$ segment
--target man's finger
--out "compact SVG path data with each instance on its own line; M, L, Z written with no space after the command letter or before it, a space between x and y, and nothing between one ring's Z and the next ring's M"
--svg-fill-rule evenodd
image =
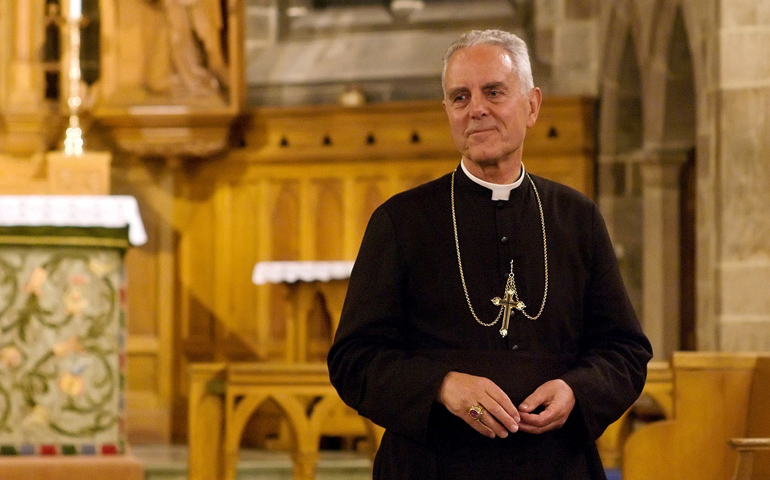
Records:
M520 421L520 417L519 410L514 405L508 396L498 387L496 390L492 388L492 391L486 391L495 405L493 408L493 414L500 420L507 420L509 417L512 422L505 422L507 426L511 427ZM496 406L499 406L500 410L497 410Z
M511 432L515 432L518 431L518 425L521 418L518 411L514 407L514 412L515 416L510 415L508 409L503 407L499 403L492 401L488 410L488 414L492 417L501 428Z
M490 412L490 411L482 407L481 413L474 417L472 415L471 420L466 420L473 428L488 437L492 438L496 437L506 438L509 432L500 423Z

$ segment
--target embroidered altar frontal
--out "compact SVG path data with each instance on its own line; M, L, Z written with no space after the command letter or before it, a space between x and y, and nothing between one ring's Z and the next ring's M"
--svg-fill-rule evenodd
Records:
M125 295L124 254L129 244L127 228L21 227L0 227L0 455L110 454L124 452L124 437Z

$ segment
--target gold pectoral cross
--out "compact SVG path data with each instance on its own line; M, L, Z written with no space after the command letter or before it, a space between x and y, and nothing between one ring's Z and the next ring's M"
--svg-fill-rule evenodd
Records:
M502 299L500 297L496 297L491 300L495 306L502 306L503 310L502 322L500 332L503 337L507 336L510 318L513 308L522 311L525 307L524 302L517 300L515 290L512 288L506 288L505 293Z

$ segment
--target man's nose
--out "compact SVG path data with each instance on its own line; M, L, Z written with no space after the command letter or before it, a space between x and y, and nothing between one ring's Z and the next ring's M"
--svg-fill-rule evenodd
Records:
M470 98L470 114L472 118L480 118L487 115L488 111L485 99L481 96L475 95Z

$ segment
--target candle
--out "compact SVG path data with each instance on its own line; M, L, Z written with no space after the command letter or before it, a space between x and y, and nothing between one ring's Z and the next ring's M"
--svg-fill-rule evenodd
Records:
M82 15L82 0L70 0L69 7L70 5L70 13L69 18L75 20L80 19Z

